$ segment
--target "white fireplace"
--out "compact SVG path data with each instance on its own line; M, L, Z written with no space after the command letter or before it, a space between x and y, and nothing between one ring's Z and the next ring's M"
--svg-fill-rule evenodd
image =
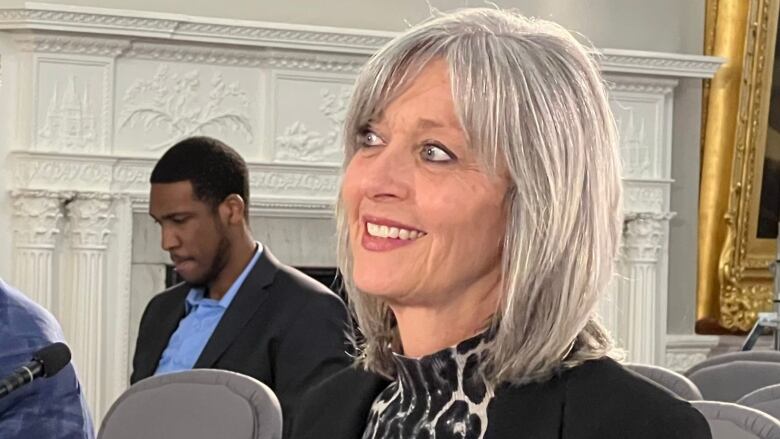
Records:
M164 287L166 256L159 248L159 232L147 214L149 174L154 163L168 145L185 136L203 134L218 137L237 149L250 164L253 231L282 261L299 266L334 266L332 207L339 181L340 129L354 76L367 57L392 37L391 33L34 4L18 9L0 9L0 153L3 157L0 190L0 254L11 256L11 282L55 314L62 323L93 412L98 420L127 385L138 320L148 299ZM710 78L722 61L711 57L603 49L602 67L610 83L611 99L620 130L625 174L626 223L620 276L601 308L605 320L633 361L663 364L665 351L668 243L670 204L673 100L679 78Z

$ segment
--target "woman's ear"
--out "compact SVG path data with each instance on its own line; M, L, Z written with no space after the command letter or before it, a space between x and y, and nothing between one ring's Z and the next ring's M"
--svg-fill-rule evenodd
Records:
M246 208L245 202L241 196L237 194L230 194L222 203L221 208L225 208L226 217L228 224L237 224L244 221L245 219L244 213Z

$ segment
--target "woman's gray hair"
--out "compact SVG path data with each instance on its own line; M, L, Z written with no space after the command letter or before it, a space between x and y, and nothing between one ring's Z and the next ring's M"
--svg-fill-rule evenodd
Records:
M502 258L502 298L491 323L493 334L482 368L489 383L511 382L517 384L545 379L555 372L610 353L613 341L599 322L594 308L612 277L622 229L620 162L615 124L597 64L590 51L562 27L551 22L526 18L515 12L481 8L461 10L431 18L394 39L368 61L357 80L345 123L345 168L356 151L358 134L370 121L379 117L390 101L403 92L430 61L442 58L448 65L456 113L471 146L491 173L506 169L511 182L506 198L507 219ZM338 231L338 261L348 296L364 338L361 342L361 361L367 369L393 377L392 347L399 344L393 313L381 299L361 292L354 285L346 216L340 196L337 209Z

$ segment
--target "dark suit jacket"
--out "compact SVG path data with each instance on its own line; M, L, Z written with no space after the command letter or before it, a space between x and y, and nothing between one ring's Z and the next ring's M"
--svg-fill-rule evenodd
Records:
M346 309L342 301L325 287L302 273L277 261L266 246L255 266L238 291L203 350L194 367L230 370L253 377L268 385L276 394L282 406L285 428L288 432L304 391L348 365L347 342L350 329ZM133 364L132 383L153 375L163 352L185 312L185 299L191 286L181 283L154 297L147 306L141 320Z
M516 387L507 385L498 388L488 408L488 425L484 439L711 439L710 429L704 417L688 403L675 398L659 387L625 369L609 358L586 362L545 382ZM351 366L330 378L308 394L292 431L292 439L361 439L365 427L369 411L375 398L390 382L381 377Z

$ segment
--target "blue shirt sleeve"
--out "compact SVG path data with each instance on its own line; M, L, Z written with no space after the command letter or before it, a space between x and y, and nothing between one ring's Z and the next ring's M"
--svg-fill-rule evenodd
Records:
M38 379L0 399L0 438L41 438L92 439L95 434L87 406L73 365L69 364L53 377ZM51 314L0 280L0 376L5 376L21 365L31 360L33 352L51 343L63 340L61 329Z

